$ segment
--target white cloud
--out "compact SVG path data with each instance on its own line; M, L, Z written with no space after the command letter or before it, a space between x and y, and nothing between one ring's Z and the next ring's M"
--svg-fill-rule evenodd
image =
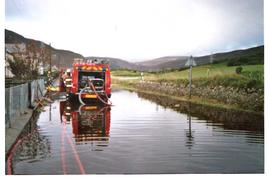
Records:
M234 49L238 47L247 47L251 45L263 43L262 6L262 0L240 0L236 2L231 0L216 1L210 0L199 0L195 1L181 0L135 0L131 1L125 0L68 0L60 0L38 1L27 0L20 2L24 4L22 10L14 3L19 1L10 1L6 7L6 27L27 37L38 39L47 42L51 42L54 47L64 49L68 49L82 54L86 56L94 55L99 56L110 56L131 59L140 59L151 58L168 55L203 54L209 53L214 51L225 50L229 48ZM18 11L11 11L15 9Z

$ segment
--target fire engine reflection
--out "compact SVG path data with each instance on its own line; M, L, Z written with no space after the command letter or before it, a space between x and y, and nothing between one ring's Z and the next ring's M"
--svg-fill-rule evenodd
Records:
M91 141L108 141L108 139L110 131L110 108L111 107L102 105L99 103L95 103L90 105L86 105L76 106L74 104L70 103L67 101L62 101L64 102L60 102L60 106L61 120L63 122L72 123L72 132L74 136L76 144L77 143Z
M71 104L68 100L66 101L60 101L60 118L61 122L66 122L64 123L70 124L71 118Z

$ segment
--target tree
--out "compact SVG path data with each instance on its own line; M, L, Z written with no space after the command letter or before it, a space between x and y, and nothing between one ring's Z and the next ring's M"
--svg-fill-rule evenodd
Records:
M30 64L23 59L23 58L15 56L14 54L13 56L14 60L9 59L7 60L12 73L16 76L15 77L22 79L28 79L29 77L29 68Z
M48 46L42 43L40 47L41 47L40 52L40 59L44 66L45 65L50 65L51 53L51 46Z
M31 42L26 45L26 62L30 63L30 74L29 72L30 79L36 79L38 76L38 66L40 59L41 54L41 50L39 46L33 41L29 41Z

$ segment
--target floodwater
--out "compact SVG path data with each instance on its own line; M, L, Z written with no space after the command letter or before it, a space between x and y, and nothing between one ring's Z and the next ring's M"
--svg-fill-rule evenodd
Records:
M263 116L234 111L217 109L186 103L177 103L164 98L122 90L112 92L113 107L106 107L93 104L86 106L71 105L60 96L56 98L52 104L45 107L36 120L29 123L21 137L11 153L7 158L6 169L7 174L131 174L166 173L170 174L195 173L264 173L264 127Z

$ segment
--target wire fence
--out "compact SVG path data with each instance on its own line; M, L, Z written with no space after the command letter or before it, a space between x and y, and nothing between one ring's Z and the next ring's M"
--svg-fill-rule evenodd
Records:
M27 83L8 88L5 89L5 123L6 127L11 127L11 121L18 117L19 116L24 114L27 108L35 107L34 106L35 100L40 98L45 95L46 89L45 91L44 79L40 79L38 80L32 81Z

